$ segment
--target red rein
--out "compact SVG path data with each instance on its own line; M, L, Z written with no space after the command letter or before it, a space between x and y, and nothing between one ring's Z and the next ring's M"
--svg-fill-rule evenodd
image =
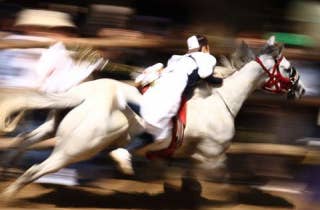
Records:
M283 77L279 69L279 66L283 58L283 56L281 56L276 62L272 69L268 70L264 65L260 59L259 57L256 57L255 61L260 64L260 65L263 69L268 75L269 76L269 80L263 85L263 89L275 93L280 93L287 92L290 88L292 84L289 78Z

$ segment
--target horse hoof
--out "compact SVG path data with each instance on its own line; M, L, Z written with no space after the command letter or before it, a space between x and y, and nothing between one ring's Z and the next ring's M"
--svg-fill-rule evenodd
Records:
M1 198L6 201L8 201L12 199L16 193L17 191L16 187L12 186L10 186L4 190L1 194Z
M200 197L202 192L202 188L201 183L197 180L193 178L190 178L186 177L182 179L182 184L181 191L185 193L189 194L195 197Z
M117 163L118 168L123 174L128 175L134 175L134 172L131 161L131 154L126 150L121 148L117 148L119 149L113 150L113 151L109 153L110 157Z

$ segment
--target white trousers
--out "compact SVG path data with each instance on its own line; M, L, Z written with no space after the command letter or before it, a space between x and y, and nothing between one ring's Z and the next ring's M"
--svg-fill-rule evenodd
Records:
M155 136L156 140L161 140L167 138L170 134L172 128L172 124L171 119L176 115L180 105L181 101L181 96L185 88L187 79L178 79L172 75L167 77L162 77L158 80L154 86L150 87L148 91L143 95L141 106L141 114L146 123L146 130Z

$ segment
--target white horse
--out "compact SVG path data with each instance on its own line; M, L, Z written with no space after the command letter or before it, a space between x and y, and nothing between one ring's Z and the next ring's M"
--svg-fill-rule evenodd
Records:
M44 162L32 166L14 182L4 190L4 195L10 196L26 185L46 174L54 172L70 164L90 158L107 147L126 143L122 140L130 140L129 136L137 132L141 126L139 117L126 107L127 102L139 103L141 96L135 87L110 79L101 79L81 84L62 94L48 95L32 91L26 91L13 97L12 100L4 100L4 104L0 104L2 112L0 123L6 121L7 116L22 109L53 108L60 108L71 107L71 111L64 117L58 127L56 134L57 142L51 155ZM274 37L271 37L255 61L251 61L238 71L226 79L221 87L202 90L188 101L187 122L184 141L180 148L174 153L173 157L191 157L201 163L214 162L227 148L235 132L234 119L247 97L257 88L262 88L277 93L287 93L298 99L303 93L304 89L297 73L290 63L281 53L282 47L276 44ZM148 146L143 152L167 147L170 139ZM0 128L5 126L0 124Z

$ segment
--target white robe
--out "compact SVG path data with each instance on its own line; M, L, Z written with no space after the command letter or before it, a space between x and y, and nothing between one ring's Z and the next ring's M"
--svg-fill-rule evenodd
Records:
M207 53L197 52L180 56L174 55L168 62L167 66L163 71L160 78L149 89L143 96L141 104L141 114L146 123L146 131L154 135L157 140L165 139L169 135L172 128L171 121L172 117L175 116L180 106L182 94L187 84L189 76L196 68L200 78L205 78L213 74L213 69L216 64L216 59L211 55ZM189 56L193 57L195 61L191 58Z

